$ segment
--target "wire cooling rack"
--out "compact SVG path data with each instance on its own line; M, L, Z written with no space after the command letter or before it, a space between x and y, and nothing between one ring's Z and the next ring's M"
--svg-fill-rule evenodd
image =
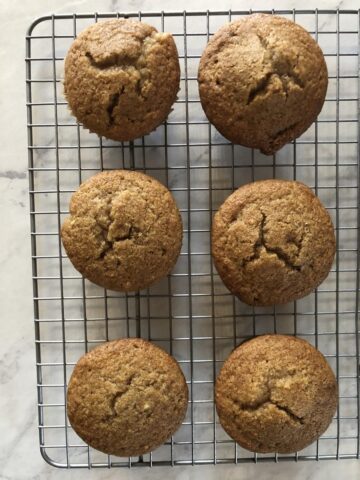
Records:
M318 119L304 135L271 157L229 143L208 123L199 103L196 76L200 56L210 36L224 23L252 12L247 11L58 15L39 18L30 26L26 39L26 70L31 232L34 299L39 430L40 450L46 461L57 467L101 467L229 463L266 460L360 458L359 347L359 252L360 200L359 136L359 81L360 11L291 10L273 12L299 22L313 35L324 51L329 71L329 86L325 105ZM317 291L296 303L270 308L253 308L241 303L226 290L213 267L210 254L210 228L212 215L225 198L238 186L254 180L272 177L301 180L313 188L332 215L337 235L337 255L330 275ZM245 339L266 332L288 333L307 339L323 352L337 375L340 397L337 413L327 432L313 445L294 455L273 455L253 454L235 445L218 424L213 399L214 380L223 361L234 347ZM59 235L60 226L67 213L70 196L81 182L98 171L115 168L132 168L145 171L169 186L181 210L184 224L184 244L178 263L169 277L150 288L135 294L122 294L104 290L84 280L72 267L62 247ZM174 35L178 48L182 72L180 96L167 122L148 136L129 143L117 143L99 138L83 129L70 114L63 96L63 59L76 34L91 23L107 18L124 17L138 18ZM169 442L149 455L126 459L107 456L85 445L69 426L66 413L66 386L74 365L83 353L107 340L136 335L151 339L174 355L185 373L190 392L188 413L183 425Z

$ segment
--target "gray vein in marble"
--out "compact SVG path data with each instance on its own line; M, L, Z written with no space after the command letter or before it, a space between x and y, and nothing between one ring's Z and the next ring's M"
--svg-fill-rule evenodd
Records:
M7 178L12 180L15 179L22 179L26 178L26 173L24 172L20 172L13 170L8 170L4 171L0 171L0 178Z
M19 368L19 364L18 357L21 353L21 349L17 349L11 356L6 352L0 360L0 384L3 385L11 381L18 372Z
M33 408L30 404L28 407L28 413L27 417L29 420L19 428L17 430L16 434L8 444L1 454L2 457L1 461L1 465L2 471L5 471L8 464L11 462L13 455L16 455L16 448L30 429L35 428L35 423L37 420L33 410Z
M143 0L127 0L127 10L130 11L132 10L141 8L142 3L143 5ZM122 7L121 9L123 9L123 5L121 4L123 3L122 1L120 6L119 4L119 0L111 0L111 11L119 11L119 8Z

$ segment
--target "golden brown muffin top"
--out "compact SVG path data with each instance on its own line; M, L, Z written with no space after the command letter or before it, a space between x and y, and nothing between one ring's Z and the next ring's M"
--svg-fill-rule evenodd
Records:
M131 140L151 132L166 118L176 98L179 87L180 71L177 50L172 36L167 33L160 33L153 27L145 23L126 19L116 19L95 23L81 32L71 46L65 60L65 80L64 84L65 94L72 112L85 127L99 134L115 140Z
M188 390L184 376L176 360L159 347L145 340L134 338L132 339L122 339L105 343L86 354L77 362L69 383L67 395L67 410L70 423L79 436L91 446L105 453L120 456L134 456L147 453L161 445L177 430L184 418L186 412L188 399Z
M333 227L330 216L319 200L307 186L297 181L275 180L270 179L256 182L242 186L227 198L214 217L212 231L212 254L218 273L231 292L250 305L270 305L286 303L300 298L310 293L327 277L332 264L336 247Z
M235 143L259 149L266 154L272 154L284 145L302 134L316 118L322 107L326 94L328 78L326 65L322 51L307 31L290 20L277 16L262 14L254 14L226 24L211 38L201 58L198 75L200 98L207 117L226 138Z
M272 452L289 453L301 450L317 439L328 427L336 410L337 400L337 386L335 376L322 354L306 341L298 338L282 335L263 335L245 342L233 351L224 364L216 381L216 405L221 424L225 430L235 441L248 450L266 453Z
M182 241L182 223L180 214L174 199L168 189L154 178L139 172L122 170L115 170L98 173L80 185L79 189L73 194L70 204L70 215L63 223L61 233L63 244L68 255L75 268L89 280L108 289L122 291L136 291L148 286L169 273L176 261L180 252Z

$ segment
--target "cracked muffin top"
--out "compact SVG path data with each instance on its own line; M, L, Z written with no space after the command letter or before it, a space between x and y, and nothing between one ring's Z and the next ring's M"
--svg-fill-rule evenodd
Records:
M316 440L329 427L337 405L337 386L335 376L322 354L309 343L301 339L283 335L263 335L245 342L233 351L224 364L216 380L215 401L221 425L230 436L243 447L254 452L271 453L291 453L301 450Z
M65 60L65 69L64 92L70 108L75 117L89 130L98 134L117 141L127 141L148 134L166 119L177 96L180 79L180 70L177 49L172 36L167 33L159 33L154 27L141 22L125 19L116 19L97 23L82 31L71 46Z
M325 99L328 80L327 69L323 54L320 48L307 31L293 22L281 17L263 14L254 14L228 24L222 27L209 42L201 58L198 75L199 91L202 105L209 120L230 141L249 147L260 149L265 154L273 154L285 144L300 136L314 121L320 112Z
M256 182L242 186L227 198L214 216L212 230L212 254L217 271L229 290L247 304L261 306L283 304L304 297L315 289L328 275L334 258L336 246L334 231L330 216L319 200L307 186L297 181L275 180L270 179Z
M68 256L76 269L85 277L94 283L108 289L120 291L135 291L145 288L169 273L178 258L182 243L182 223L180 214L174 199L168 189L155 179L139 172L122 170L100 172L83 183L73 195L70 204L70 216L64 220L61 231L62 241Z
M72 427L81 438L91 446L105 453L120 456L135 456L147 453L164 443L180 426L186 414L188 398L188 390L184 376L176 360L158 346L142 339L134 338L117 340L103 344L83 356L76 364L69 383L67 394L67 413Z

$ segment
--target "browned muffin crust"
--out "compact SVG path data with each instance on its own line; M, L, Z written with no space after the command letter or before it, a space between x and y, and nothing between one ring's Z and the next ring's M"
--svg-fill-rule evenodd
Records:
M235 441L248 450L265 453L275 452L288 453L299 451L312 443L328 428L337 407L337 386L335 376L322 354L306 341L293 337L282 335L264 335L246 342L234 350L224 364L216 381L216 406L221 424L225 430Z
M61 233L63 244L70 260L78 271L91 281L105 288L120 291L136 291L146 287L168 274L174 265L180 253L182 241L182 223L180 214L173 197L166 187L150 176L135 171L117 170L99 173L83 183L73 195L70 204L70 215L63 223Z
M172 36L167 33L160 33L153 27L145 23L127 19L115 19L96 23L82 31L71 46L65 60L65 72L64 91L72 113L89 130L114 140L123 141L134 139L150 132L166 119L177 96L180 79L180 70L176 46Z
M230 141L249 147L258 148L265 154L273 154L285 144L298 137L311 125L320 112L325 98L328 80L327 69L322 51L310 35L302 27L287 19L277 16L262 14L254 14L224 25L210 40L201 58L198 75L199 91L202 105L209 120Z
M229 290L247 304L262 306L287 303L305 296L315 289L327 276L332 264L336 248L334 231L330 216L319 200L307 186L299 182L280 180L264 180L242 186L227 198L214 217L212 231L212 253L216 269Z
M122 339L106 343L85 354L76 364L69 383L67 395L67 412L72 427L81 438L91 446L105 453L120 456L134 456L147 453L164 443L179 427L185 416L188 399L188 390L184 376L176 360L159 347L147 341L137 338L132 339Z

